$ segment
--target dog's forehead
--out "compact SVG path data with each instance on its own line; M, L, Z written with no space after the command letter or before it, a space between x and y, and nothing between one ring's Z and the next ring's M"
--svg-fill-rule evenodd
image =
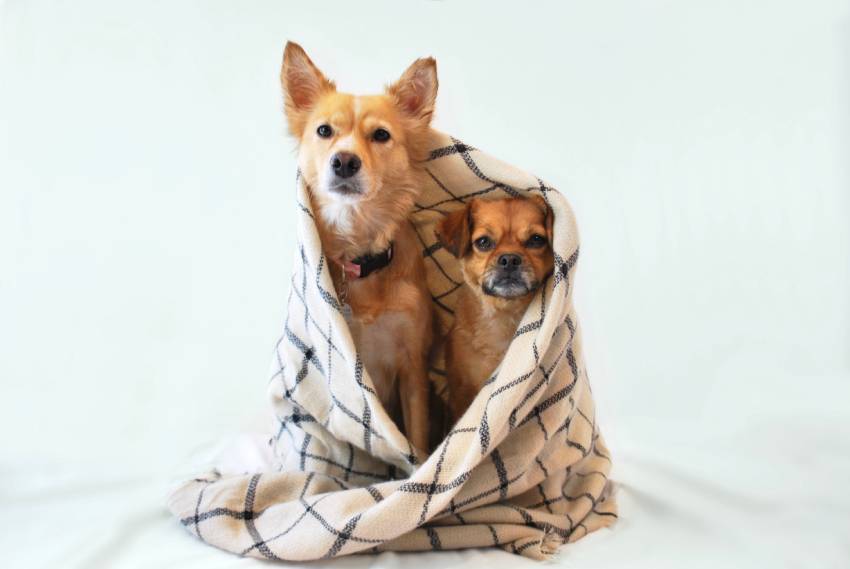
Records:
M510 209L511 209L510 216L514 230L519 231L527 227L534 225L544 226L545 218L545 214L539 206L532 201L527 199L520 200L511 200Z
M374 121L392 123L397 119L397 112L392 100L388 95L356 95L335 92L327 95L320 100L315 109L317 114L328 119L347 123L351 122L358 123L366 121Z
M498 200L480 200L476 202L473 211L473 221L475 232L479 230L497 234L516 233L521 233L531 228L537 229L543 226L545 221L545 214L540 208L530 200L524 199L502 199Z
M357 108L357 113L363 116L374 114L396 115L396 108L391 98L386 95L364 95L355 97L355 105Z
M483 232L493 234L501 234L510 226L509 211L505 200L475 200L472 206L471 216L474 233Z
M330 114L336 112L350 112L350 109L353 107L355 96L347 93L337 92L330 92L321 97L316 104L314 111L320 114Z

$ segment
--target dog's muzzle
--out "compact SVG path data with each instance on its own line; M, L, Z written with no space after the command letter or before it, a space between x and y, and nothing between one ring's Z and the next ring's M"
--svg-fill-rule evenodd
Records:
M521 256L514 254L504 254L499 257L494 266L489 268L482 282L482 289L485 294L503 298L514 298L522 296L534 291L539 285L533 270L529 265L523 263Z
M327 187L328 191L342 195L348 196L352 196L365 193L363 183L359 174L362 167L362 160L356 155L349 152L338 152L332 156L328 164L330 172L329 173Z

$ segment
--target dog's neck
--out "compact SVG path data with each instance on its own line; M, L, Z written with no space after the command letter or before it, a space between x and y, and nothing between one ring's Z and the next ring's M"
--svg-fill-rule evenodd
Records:
M369 211L369 206L356 203L329 200L322 202L314 198L314 209L317 213L316 219L323 247L327 256L338 261L348 261L366 255L378 254L388 249L398 231L399 224L404 218L405 213L394 211Z
M506 350L513 337L529 303L533 297L533 293L515 299L506 299L486 295L481 289L467 282L458 301L457 311L467 314L466 327L470 336L470 345L475 349L494 351L498 352Z
M405 223L414 206L416 197L421 187L421 171L412 166L406 174L391 182L383 182L378 190L357 199L348 199L315 191L307 185L325 254L336 261L348 261L366 255L374 255L385 251L395 239L401 224Z
M493 319L498 319L512 322L515 327L524 314L527 307L533 297L533 291L523 296L510 299L488 295L480 291L476 294L480 310L480 314L482 318Z

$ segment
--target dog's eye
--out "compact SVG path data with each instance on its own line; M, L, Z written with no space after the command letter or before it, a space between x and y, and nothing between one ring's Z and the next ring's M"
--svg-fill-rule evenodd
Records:
M479 251L486 251L491 249L494 245L493 241L490 237L486 236L482 236L475 240L474 244Z
M533 234L526 242L526 246L530 248L539 248L545 246L547 243L547 239L541 235L537 234Z
M333 131L330 126L326 124L321 124L317 129L317 133L320 137L324 138L328 138L333 135Z
M382 128L377 128L374 132L372 136L373 140L380 143L388 141L390 138L390 133L386 130Z

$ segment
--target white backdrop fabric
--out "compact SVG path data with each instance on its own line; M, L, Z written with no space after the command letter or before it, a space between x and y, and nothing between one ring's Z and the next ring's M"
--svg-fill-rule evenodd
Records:
M528 4L491 2L331 3L189 1L147 2L0 0L0 513L0 547L7 567L241 567L256 564L202 545L176 524L164 508L165 491L189 455L207 463L221 445L237 445L244 457L230 467L265 461L267 361L279 331L295 240L290 194L295 145L285 135L277 73L285 39L300 41L322 69L348 91L369 92L395 78L416 56L435 55L442 83L435 126L551 182L571 200L582 236L582 260L575 282L589 376L621 490L619 523L563 550L553 563L567 567L846 567L850 561L850 207L850 8L848 1L576 2ZM389 567L422 563L499 568L533 563L498 550L384 555L337 560L337 566Z

